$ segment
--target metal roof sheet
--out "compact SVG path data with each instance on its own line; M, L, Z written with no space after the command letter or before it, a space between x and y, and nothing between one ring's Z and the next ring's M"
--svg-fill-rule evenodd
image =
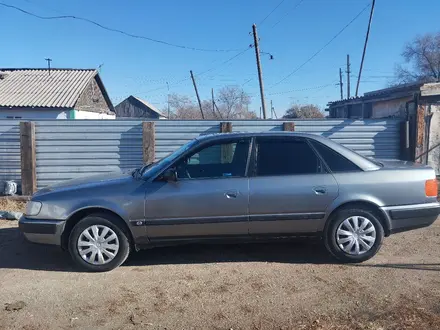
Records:
M0 69L0 106L7 107L49 107L72 108L87 85L97 74L97 71L93 69L51 69L49 74L49 69Z
M146 106L151 110L155 112L160 116L165 117L165 115L154 106L146 101L137 97L132 95L133 99L134 98Z

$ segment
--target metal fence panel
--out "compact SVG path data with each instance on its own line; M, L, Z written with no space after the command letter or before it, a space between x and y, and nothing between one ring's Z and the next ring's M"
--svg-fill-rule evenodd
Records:
M357 152L362 155L369 157L391 159L398 159L400 154L400 120L335 120L294 120L295 126L295 132L300 132L321 135L341 144ZM233 131L251 132L274 131L282 131L282 121L277 120L269 121L233 121Z
M39 188L65 180L81 176L134 168L142 165L142 120L48 120L36 122L37 187ZM331 120L295 120L295 131L322 135L346 146L366 156L379 158L398 159L400 151L400 120ZM156 160L161 158L197 136L220 132L220 121L174 121L163 120L155 122L155 136ZM19 121L0 120L0 180L20 180L20 148ZM232 121L233 132L282 131L283 120L270 120L266 121L256 120Z
M91 120L59 121L36 121L36 151L37 173L37 187L41 188L62 181L82 176L134 168L142 165L142 121Z
M345 120L301 120L295 121L295 131L321 135L341 144L357 152L362 155L369 157L389 159L398 159L400 155L400 120L372 120Z
M20 144L20 128L19 121L13 120L0 120L0 182L2 181L13 180L19 183L21 182L21 167Z
M170 121L163 120L155 122L155 137L156 143L155 145L156 159L160 159L174 151L182 145L195 138L201 135L211 134L220 132L220 121Z

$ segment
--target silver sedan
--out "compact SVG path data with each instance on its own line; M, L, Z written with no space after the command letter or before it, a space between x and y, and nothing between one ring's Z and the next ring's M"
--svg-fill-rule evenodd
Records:
M383 239L390 234L431 225L440 213L440 206L437 200L437 183L434 171L430 167L399 161L375 161L364 157L328 139L315 135L292 133L271 132L267 133L241 133L206 135L193 140L159 161L126 173L121 172L71 180L38 191L28 204L25 216L19 221L20 229L31 242L59 245L69 251L74 261L86 271L108 271L122 264L131 251L170 244L229 240L248 241L274 239L308 235L321 237L330 253L343 262L362 262L374 256L380 249Z

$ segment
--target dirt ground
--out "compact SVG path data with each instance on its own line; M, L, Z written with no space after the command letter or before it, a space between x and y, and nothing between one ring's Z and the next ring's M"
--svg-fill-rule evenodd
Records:
M136 253L121 267L111 272L95 274L77 272L71 263L68 255L55 247L38 246L26 242L18 230L16 222L0 221L0 329L240 329L440 329L440 219L432 227L395 235L385 240L381 252L369 262L357 265L343 265L334 263L319 242L289 242L267 244L190 246L162 248Z
M18 201L8 198L1 197L0 200L0 210L9 211L19 212L24 213L26 205L26 202L22 201Z

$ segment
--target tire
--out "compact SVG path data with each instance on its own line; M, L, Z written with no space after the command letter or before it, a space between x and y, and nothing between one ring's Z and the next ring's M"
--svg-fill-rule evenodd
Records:
M382 225L377 216L370 210L359 208L345 208L337 211L330 219L324 234L324 240L326 248L334 257L343 262L348 263L359 263L367 260L373 257L380 249L384 236L384 230ZM354 235L345 235L351 231L346 221L346 219L354 230ZM356 232L355 222L357 216L358 230ZM366 224L364 231L359 231L363 224ZM350 247L352 240L355 243ZM356 251L356 245L358 245L358 250ZM374 232L370 229L374 227ZM374 235L374 244L373 240Z
M93 214L84 218L77 223L72 230L69 237L68 248L70 254L76 265L78 265L81 269L92 272L102 272L109 271L121 265L127 258L130 252L130 246L129 235L117 224L120 220L106 214ZM97 227L98 239L93 240L96 236L95 231ZM91 251L87 252L90 247Z

